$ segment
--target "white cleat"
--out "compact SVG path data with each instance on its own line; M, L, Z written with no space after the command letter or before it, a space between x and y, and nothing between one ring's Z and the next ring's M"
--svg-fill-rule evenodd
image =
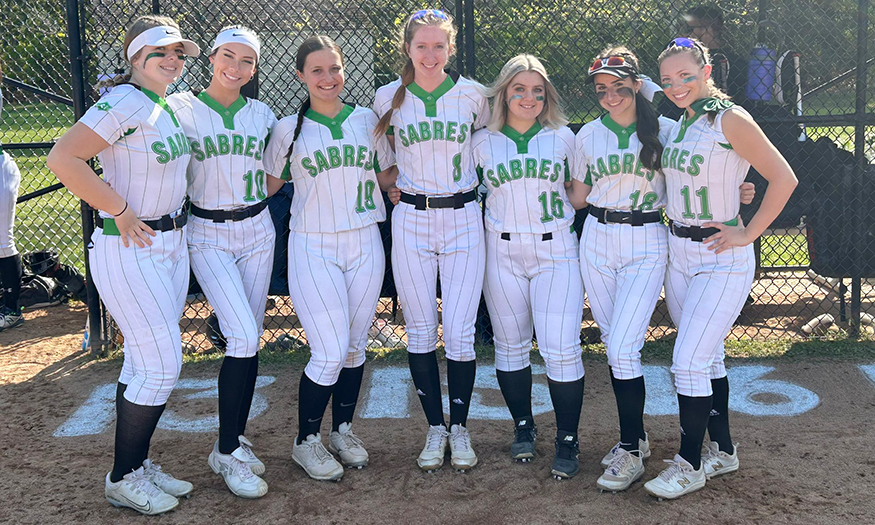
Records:
M162 470L161 466L146 458L143 465L145 476L157 487L166 493L177 498L189 496L193 489L193 485L189 482L177 479Z
M146 475L142 467L126 475L118 482L114 483L110 481L110 473L107 474L105 481L105 496L108 502L117 507L127 507L146 515L153 515L163 513L173 509L179 504L178 499L164 492L153 484Z
M320 433L310 435L299 445L296 438L293 448L292 458L294 462L301 466L312 479L324 481L339 481L342 477L344 473L344 467L327 451L322 442Z
M431 472L441 468L444 462L445 455L449 433L443 425L438 425L434 426L430 426L426 437L426 441L425 445L417 459L417 463L420 469Z
M698 470L693 469L692 465L677 454L673 460L663 460L670 465L655 478L645 483L644 488L649 494L660 499L674 499L703 488L706 481L705 470L701 464Z
M646 432L644 440L639 439L638 448L642 460L651 457L651 452L649 442L649 437ZM618 442L602 459L600 464L602 468L607 468L610 466L614 456L621 447L621 442Z
M719 451L719 446L717 442L712 441L703 447L702 456L702 464L704 468L706 477L708 479L728 473L737 471L739 467L739 461L737 455L737 445L733 445L733 452L731 455L725 452Z
M472 447L470 435L468 431L464 426L458 424L451 427L448 439L451 453L451 463L453 467L459 471L465 471L477 465L478 459Z
M241 435L238 438L239 446L246 458L244 462L249 466L253 474L260 476L265 473L265 464L256 456L252 450L253 444L245 436Z
M364 447L362 441L351 431L351 423L341 423L337 431L330 432L328 450L333 453L338 455L342 464L348 468L355 468L360 469L368 465L369 457L368 453Z
M253 473L246 462L246 456L239 446L230 454L221 454L218 449L217 441L208 459L208 464L214 472L221 475L231 492L240 497L252 499L263 497L268 491L268 484L262 479Z
M596 482L597 487L602 491L609 491L614 492L627 490L634 482L641 478L645 470L642 459L635 454L620 448L614 456L613 461Z

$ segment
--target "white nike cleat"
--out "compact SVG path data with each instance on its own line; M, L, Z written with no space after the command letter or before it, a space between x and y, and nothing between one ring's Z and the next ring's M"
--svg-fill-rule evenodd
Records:
M448 438L449 434L443 425L437 425L435 426L430 426L426 437L426 441L425 445L417 459L417 463L420 468L425 471L433 471L441 468L444 462Z
M189 482L177 479L162 470L161 466L146 458L143 464L145 475L154 485L166 493L177 498L188 496L193 491L193 485Z
M448 438L451 455L451 463L453 467L460 471L467 470L477 465L478 459L472 447L470 434L464 426L458 424L452 426Z
M362 442L351 430L351 423L341 423L336 431L330 432L328 450L333 453L338 455L342 464L346 467L353 468L362 468L368 465L369 456Z
M164 492L153 484L145 474L144 469L141 467L136 470L127 474L118 482L114 483L110 481L110 473L107 474L105 481L105 496L108 502L117 507L127 507L147 515L159 514L174 509L179 503L177 498Z
M644 488L650 495L663 499L674 499L704 487L706 481L705 470L701 464L698 470L693 469L692 465L678 454L671 460L663 460L670 465L655 478L645 483Z
M711 479L714 477L737 471L739 467L739 461L737 455L737 445L733 445L733 452L731 455L725 452L719 451L719 446L717 442L712 441L703 447L702 456L702 464L704 468L707 479Z
M221 475L231 492L240 497L253 499L263 497L268 491L268 484L262 479L253 473L246 462L246 456L239 446L230 454L221 454L218 449L217 441L208 459L209 465L214 472Z
M253 445L245 436L241 435L238 438L239 446L246 458L244 462L249 466L253 474L260 476L265 473L265 466L263 462L257 458L252 449Z
M342 477L344 473L344 467L327 451L322 442L320 433L310 435L299 445L296 438L293 448L292 459L300 466L301 466L310 477L317 480L334 481L339 481Z
M595 484L603 491L610 491L614 492L626 490L637 480L643 475L645 470L642 459L635 454L620 448L614 456L613 460L609 466Z
M642 460L651 457L651 452L649 442L649 437L646 432L644 440L639 439L638 448ZM607 468L610 466L614 456L621 447L621 442L617 442L614 446L602 459L600 464L602 468Z

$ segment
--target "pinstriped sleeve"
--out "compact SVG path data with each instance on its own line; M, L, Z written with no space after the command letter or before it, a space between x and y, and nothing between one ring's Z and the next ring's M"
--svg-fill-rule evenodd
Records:
M135 88L123 85L115 88L86 111L79 121L91 129L110 145L122 137L127 129L134 128L139 125L136 115L142 107L130 95Z
M578 132L575 138L574 150L572 155L574 158L574 167L572 171L572 177L577 180L592 187L592 182L589 170L589 158L585 148L585 143L589 133L584 125Z
M265 172L271 176L285 180L289 180L290 176L289 172L286 168L288 162L286 157L294 132L294 128L297 121L297 115L293 115L279 120L273 128L270 139L264 151L263 160Z

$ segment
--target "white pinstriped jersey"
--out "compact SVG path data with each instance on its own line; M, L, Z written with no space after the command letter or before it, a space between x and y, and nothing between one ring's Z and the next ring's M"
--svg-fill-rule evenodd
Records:
M252 205L266 199L266 187L262 156L268 137L277 120L273 112L263 103L257 100L241 97L228 108L222 106L204 92L197 94L185 92L169 96L167 100L183 127L191 147L191 160L188 170L188 194L192 202L198 207L209 210L238 208Z
M740 198L739 187L744 181L751 164L733 150L722 130L722 117L730 110L747 112L738 105L732 109L720 111L712 124L703 112L688 120L686 113L672 128L665 142L662 163L669 198L666 213L670 219L686 225L700 225L708 221L727 222L736 218L740 209Z
M641 144L635 131L636 123L626 128L621 127L606 114L599 119L589 122L580 129L576 137L577 163L579 167L574 174L575 179L593 187L586 201L598 207L613 210L654 210L666 206L665 185L663 175L657 171L648 170L640 161ZM660 142L664 141L675 121L660 116Z
M454 82L452 76L448 75L445 81L431 93L426 92L414 83L407 86L405 99L400 108L392 113L390 133L395 135L395 151L399 172L396 184L402 191L413 194L448 195L473 189L478 181L471 153L471 138L474 131L486 126L491 115L487 99L480 85L463 77ZM391 108L392 99L401 83L400 79L378 88L373 108L380 117Z
M377 172L394 165L394 156L385 137L375 138L373 132L378 119L370 108L345 106L333 120L310 109L306 114L290 160L286 159L297 122L297 115L288 116L278 121L265 152L264 166L267 174L294 182L295 193L291 206L290 230L294 231L332 233L356 229L385 220L386 212L376 177Z
M507 125L498 133L485 128L476 132L473 139L473 153L475 162L482 173L483 182L487 189L486 208L486 228L492 232L529 233L545 233L567 228L573 222L574 211L568 200L564 183L569 180L574 158L574 133L565 126L555 130L542 127L538 122L524 134L520 134Z
M177 118L164 99L146 90L141 91L128 83L115 87L87 111L79 121L93 130L111 146L97 154L103 170L103 178L127 203L139 219L154 219L177 210L182 206L186 193L186 171L190 156L189 143ZM102 217L110 217L107 213L101 212Z

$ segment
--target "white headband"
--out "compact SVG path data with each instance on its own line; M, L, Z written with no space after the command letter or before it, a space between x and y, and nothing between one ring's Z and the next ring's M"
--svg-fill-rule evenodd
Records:
M661 87L650 79L650 77L644 75L640 75L639 78L642 82L642 86L640 90L641 94L648 100L652 102L655 95L655 93L662 91Z
M178 43L182 43L184 47L184 53L189 56L197 56L200 52L199 46L192 41L182 38L180 31L176 28L171 26L157 26L147 30L135 37L125 52L126 59L130 61L132 57L146 46L152 46L159 47Z
M240 43L252 49L255 53L257 62L260 55L260 45L257 36L252 32L248 30L239 28L230 28L220 32L216 38L211 49L211 53L215 52L220 46L231 43Z

